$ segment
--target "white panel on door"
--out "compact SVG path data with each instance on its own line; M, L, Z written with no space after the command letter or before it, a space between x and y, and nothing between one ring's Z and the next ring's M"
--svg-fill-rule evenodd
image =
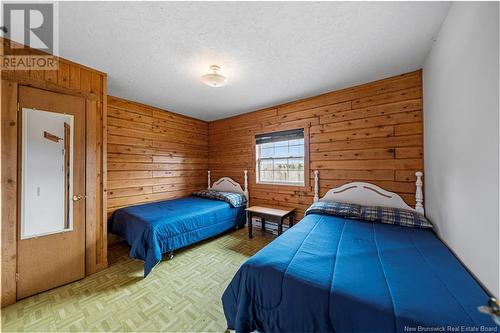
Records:
M36 237L65 231L72 230L72 194L73 126L73 116L64 114L23 108L22 113L22 166L21 239Z

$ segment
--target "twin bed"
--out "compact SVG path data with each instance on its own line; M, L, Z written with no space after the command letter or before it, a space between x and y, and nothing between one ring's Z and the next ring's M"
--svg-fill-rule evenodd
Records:
M130 256L144 261L144 276L146 277L151 271L162 259L162 255L166 253L171 260L173 251L219 234L231 229L243 226L246 222L245 213L246 203L248 199L248 191L247 170L244 174L245 180L244 190L237 182L225 176L211 185L210 172L208 174L208 191L195 192L194 195L188 197L145 204L123 208L114 212L110 222L110 231L125 239L131 248ZM236 204L224 201L229 195L237 198ZM222 197L215 194L225 194Z
M350 183L331 190L320 200L317 195L318 182L316 173L316 201L299 223L260 251L241 266L222 296L223 308L229 328L241 332L383 332L441 331L498 331L490 317L479 312L477 307L488 303L488 296L431 229L423 229L424 224L416 224L412 227L372 222L350 216L349 207L332 215L328 203L345 203L369 207L377 206L400 208L419 219L418 211L423 212L421 172L417 175L417 209L411 208L396 194L367 183ZM376 209L371 217L381 217L387 209ZM394 220L406 221L402 214ZM361 214L365 218L371 214Z
M327 192L323 198L318 198L318 173L315 174L315 202L300 222L260 251L241 266L222 296L223 307L229 329L239 332L400 332L423 331L494 331L498 329L490 318L478 311L477 307L487 303L488 295L478 284L431 229L418 225L394 225L367 221L366 215L350 216L351 210L333 213L328 207L329 203L346 203L351 205L401 208L410 214L423 213L421 172L417 174L416 208L409 207L398 195L371 184L359 182L347 184ZM244 206L235 207L223 201L193 196L126 208L116 211L113 217L111 230L126 239L131 247L131 256L145 261L145 276L161 259L163 254L245 224ZM235 193L248 198L247 175L245 170L245 189L229 178L222 178L211 186L209 177L209 189L221 192ZM376 219L386 213L382 210L372 214ZM396 213L397 220L404 221L404 217Z

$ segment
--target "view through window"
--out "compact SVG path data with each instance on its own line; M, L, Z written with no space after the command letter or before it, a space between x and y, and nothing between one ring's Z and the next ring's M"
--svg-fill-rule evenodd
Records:
M266 183L292 185L304 185L304 130L302 129L293 130L263 134L256 136L256 151L257 183Z

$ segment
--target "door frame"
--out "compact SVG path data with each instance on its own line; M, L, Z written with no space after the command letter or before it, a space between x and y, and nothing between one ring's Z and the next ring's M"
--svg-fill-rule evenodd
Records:
M85 191L87 195L85 214L85 275L88 276L107 268L107 216L106 212L107 194L106 186L107 176L107 166L106 162L107 144L106 122L107 110L107 78L106 74L96 71L92 72L92 83L100 81L100 89L87 93L87 88L73 90L61 87L47 81L35 80L24 76L12 75L2 72L1 86L2 90L1 116L2 120L1 131L2 140L1 144L2 196L2 246L1 263L2 267L1 282L1 303L2 307L16 302L17 284L16 280L17 266L17 244L19 216L18 195L19 188L17 171L18 159L17 155L18 111L18 94L20 85L56 93L77 96L85 99L85 120L86 133L85 138L86 166ZM91 69L80 68L90 73Z

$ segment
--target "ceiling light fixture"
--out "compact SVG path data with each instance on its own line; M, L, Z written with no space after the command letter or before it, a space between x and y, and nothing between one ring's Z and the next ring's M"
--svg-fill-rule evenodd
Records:
M202 82L212 87L220 87L224 86L227 82L227 81L226 77L218 73L221 69L221 67L216 65L212 65L211 64L210 69L213 73L209 73L201 76Z

